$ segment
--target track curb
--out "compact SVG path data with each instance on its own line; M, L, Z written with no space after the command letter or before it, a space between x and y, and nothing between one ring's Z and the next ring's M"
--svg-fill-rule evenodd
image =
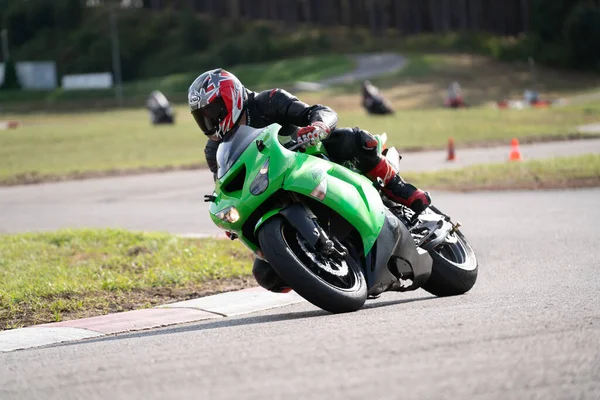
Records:
M175 303L165 304L157 307L67 321L37 325L0 332L0 352L7 352L100 337L113 334L124 333L156 328L211 319L221 318L245 314L299 303L304 301L297 293L291 292L285 294L273 293L259 287L255 287Z

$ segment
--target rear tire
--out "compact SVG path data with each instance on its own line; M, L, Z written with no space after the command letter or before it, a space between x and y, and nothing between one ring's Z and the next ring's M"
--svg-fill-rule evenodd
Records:
M285 219L279 216L275 216L264 223L258 234L259 243L266 259L282 279L295 291L301 296L316 306L333 313L340 313L356 311L362 307L367 297L367 287L362 269L357 261L350 255L346 255L345 261L348 267L348 279L349 283L347 288L339 287L327 281L314 271L329 274L316 264L311 262L308 254L299 242L297 233Z
M458 295L464 294L472 288L476 281L478 272L478 263L474 252L470 244L460 231L456 231L456 235L458 239L457 243L451 248L445 248L441 245L430 251L429 252L433 260L432 271L431 276L422 287L426 291L439 297Z

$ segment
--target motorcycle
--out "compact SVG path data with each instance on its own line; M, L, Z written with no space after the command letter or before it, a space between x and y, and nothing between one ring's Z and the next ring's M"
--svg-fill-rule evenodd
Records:
M267 261L285 282L302 297L316 306L333 313L351 312L360 309L368 298L375 298L385 291L409 291L421 288L437 296L462 295L472 288L477 278L478 264L473 248L459 229L461 225L432 205L418 216L409 209L386 198L382 192L380 182L373 182L359 173L350 162L343 165L330 162L322 143L304 150L294 140L281 144L278 133L281 126L274 124L262 129L241 126L220 144L217 154L218 169L214 193L205 196L205 201L210 202L210 218L232 239L239 239L259 258ZM395 148L383 149L387 135L376 135L380 152L400 171L400 157Z
M155 90L150 95L147 100L146 105L147 109L149 110L151 123L154 125L163 124L175 124L175 115L172 108L170 103L164 95L164 94L159 91Z

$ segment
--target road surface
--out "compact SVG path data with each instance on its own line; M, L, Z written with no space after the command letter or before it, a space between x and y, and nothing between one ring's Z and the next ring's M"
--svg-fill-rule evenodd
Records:
M422 291L385 295L354 314L329 315L306 303L235 318L191 324L52 347L0 354L0 398L4 400L51 399L177 399L181 398L218 399L366 399L600 399L600 266L599 189L570 191L439 194L439 206L463 222L464 230L479 256L480 274L477 284L468 295L450 298L435 298Z
M368 79L386 74L395 72L403 68L407 62L406 58L398 54L392 53L372 53L368 54L363 54L351 55L357 64L356 68L352 71L342 75L324 79L317 83L327 86L346 83Z

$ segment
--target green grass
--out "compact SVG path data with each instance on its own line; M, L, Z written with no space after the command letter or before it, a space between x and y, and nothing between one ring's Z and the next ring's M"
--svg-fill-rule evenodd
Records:
M461 84L466 101L473 106L483 105L508 98L522 98L525 89L537 89L543 99L552 99L568 97L587 91L600 88L600 74L587 73L578 71L559 70L540 67L536 68L535 78L531 73L530 66L525 62L500 62L489 57L457 53L422 53L400 52L408 58L408 63L402 70L372 79L373 83L379 87L386 98L391 102L394 109L441 108L447 95L447 88L455 80ZM356 97L359 86L354 83L327 90L335 103L342 103L345 96L350 101L357 102Z
M562 188L571 188L591 186L600 186L600 154L589 154L580 156L556 158L544 160L535 160L523 162L509 162L502 164L491 164L471 166L462 169L412 174L407 174L407 179L425 188L435 188L457 190L513 189Z
M392 144L402 149L409 148L427 148L444 146L450 137L454 138L458 145L491 142L510 139L516 137L520 139L549 136L561 136L575 132L575 127L581 124L600 120L600 102L583 106L556 107L545 109L509 110L498 110L490 108L476 108L456 110L444 109L402 110L391 116L373 117L363 113L354 113L340 112L340 123L346 126L359 126L374 133L387 132Z
M177 125L152 127L144 110L134 110L72 114L13 115L8 117L20 119L24 124L17 129L0 131L0 183L8 184L36 180L39 176L85 174L90 171L127 170L142 168L158 168L196 165L205 165L203 149L206 140L195 124L186 107L178 107L177 112ZM600 117L600 103L547 109L517 111L511 110L500 111L491 109L478 108L456 111L443 109L407 110L388 117L371 117L358 110L340 110L340 126L359 126L374 133L388 132L391 144L403 149L409 148L445 146L449 137L453 137L458 146L489 141L506 140L516 137L522 140L529 137L562 135L573 132L576 126L583 123L598 121Z
M14 130L0 131L0 180L6 181L13 179L20 174L62 174L92 170L101 171L113 169L132 169L142 167L156 167L170 165L193 164L204 164L203 147L206 139L186 110L182 107L178 112L176 125L154 127L150 125L147 113L143 110L133 110L80 114L17 116L25 125Z
M266 89L275 86L289 84L298 81L317 81L326 78L343 74L353 69L355 65L353 60L347 56L333 55L326 56L313 56L282 60L276 62L259 64L247 64L231 68L232 72L247 86L255 90L262 89Z
M325 56L310 56L265 63L245 64L232 67L228 70L236 74L247 87L257 90L275 86L281 86L303 80L312 81L345 73L354 67L354 63L348 56L334 55ZM32 104L38 105L44 109L65 106L76 109L80 109L97 105L114 106L115 98L115 89L105 90L67 90L57 89L53 91L0 91L0 102L4 109L23 108L23 102L33 109ZM185 103L187 99L187 90L189 86L201 71L174 74L163 77L124 83L123 92L126 105L144 104L146 98L152 90L160 90L172 101L176 103Z
M237 242L209 239L183 239L168 234L152 233L138 233L119 230L65 230L51 233L35 233L11 235L0 235L0 329L45 322L56 321L66 318L104 314L108 312L147 307L162 302L221 290L219 282L226 279L246 277L251 274L251 253Z

